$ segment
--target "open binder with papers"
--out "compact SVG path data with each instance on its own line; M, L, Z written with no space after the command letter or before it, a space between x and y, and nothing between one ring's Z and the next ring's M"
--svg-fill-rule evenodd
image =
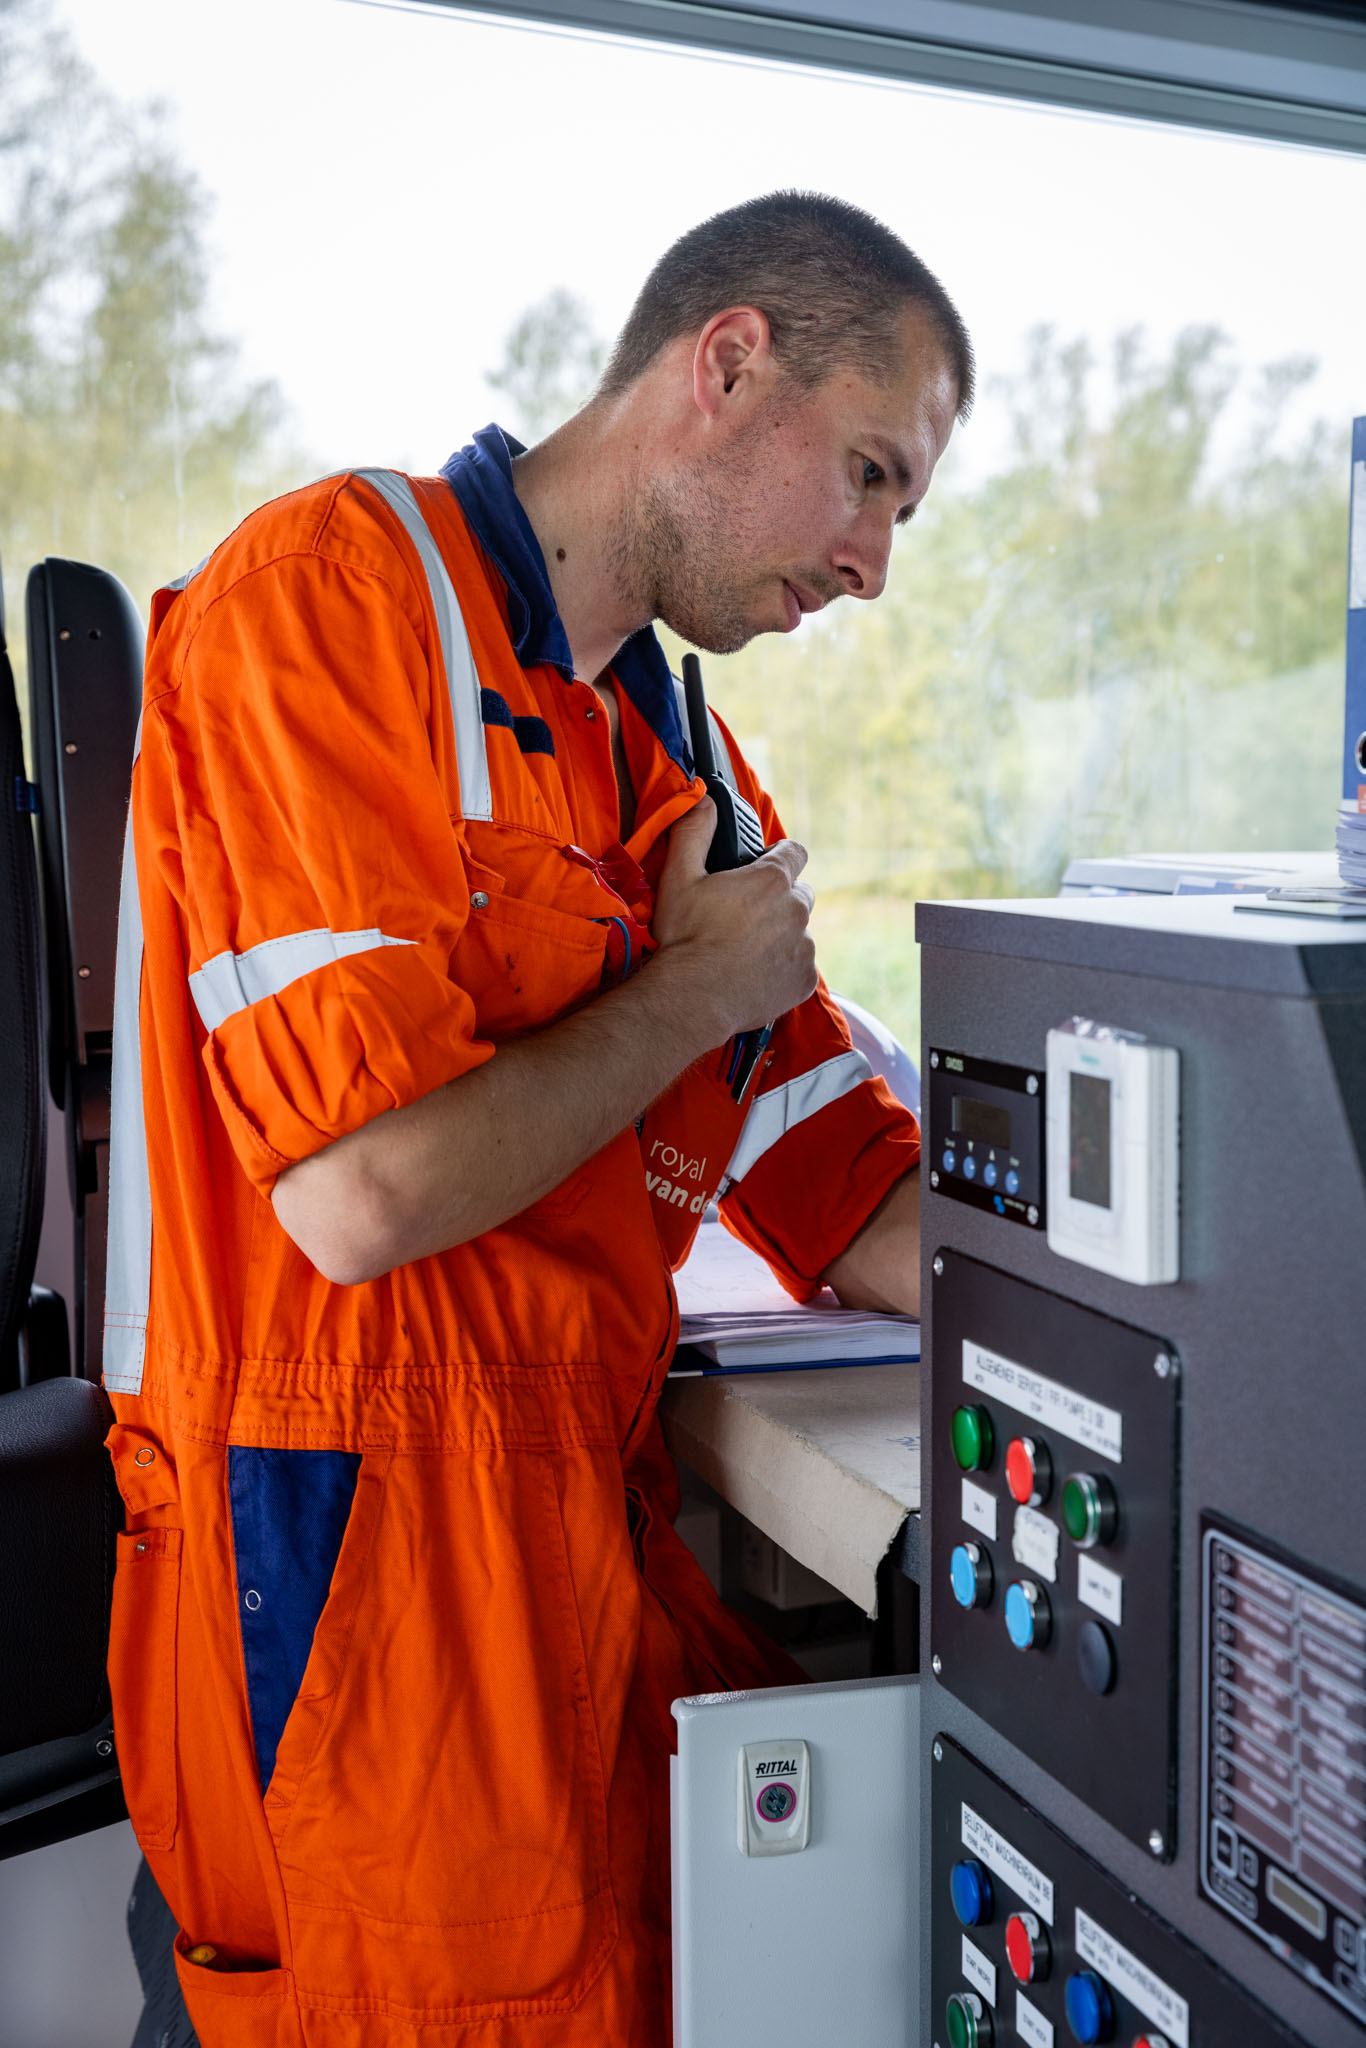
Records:
M729 1233L715 1216L702 1223L691 1255L676 1276L680 1313L679 1347L671 1370L674 1375L789 1370L840 1365L915 1362L920 1356L920 1325L909 1318L844 1309L828 1287L805 1305L792 1301L762 1259Z

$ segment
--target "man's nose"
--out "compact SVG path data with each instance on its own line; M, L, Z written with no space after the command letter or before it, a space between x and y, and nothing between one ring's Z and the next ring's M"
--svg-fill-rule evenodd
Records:
M866 600L876 599L885 588L892 538L890 527L882 530L875 529L869 524L860 527L834 556L833 565L846 594Z

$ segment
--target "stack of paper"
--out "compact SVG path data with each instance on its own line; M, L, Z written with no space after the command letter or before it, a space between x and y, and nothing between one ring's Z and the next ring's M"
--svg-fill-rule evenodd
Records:
M916 1361L920 1355L920 1324L908 1318L843 1309L829 1288L807 1304L796 1304L775 1279L764 1261L733 1237L718 1220L708 1218L701 1227L692 1253L676 1277L681 1319L679 1343L690 1354L675 1359L674 1372L790 1370L805 1367Z
M1337 839L1339 871L1343 882L1354 887L1366 887L1366 811L1358 809L1356 802L1350 803L1344 801L1340 806Z

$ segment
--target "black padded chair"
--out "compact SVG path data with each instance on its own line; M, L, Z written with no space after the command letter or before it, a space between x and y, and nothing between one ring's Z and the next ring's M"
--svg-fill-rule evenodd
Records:
M99 1385L117 896L131 767L141 698L142 630L135 607L118 579L82 564L50 559L31 572L27 595L33 781L26 774L17 702L0 616L0 1202L0 1857L39 1847L125 1817L104 1667L119 1503L103 1442L111 1411ZM72 1329L62 1296L32 1284L44 1204L48 1089L66 1124L68 1177L75 1248Z

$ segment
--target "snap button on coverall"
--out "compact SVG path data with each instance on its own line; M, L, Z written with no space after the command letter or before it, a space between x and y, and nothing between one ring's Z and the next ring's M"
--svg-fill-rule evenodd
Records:
M919 1153L915 1122L863 1071L823 990L781 1022L746 1108L729 1102L723 1046L543 1201L477 1240L352 1288L325 1281L280 1228L268 1196L279 1172L383 1112L470 1071L641 966L668 827L700 794L651 709L618 692L638 817L623 848L606 720L585 720L588 687L514 651L509 584L444 480L406 483L439 562L423 555L392 491L349 472L262 508L153 612L120 932L106 1375L117 1419L109 1441L128 1516L117 1563L110 1662L118 1746L134 1828L182 1931L177 1966L202 2048L659 2047L669 2039L668 1780L672 1699L686 1692L789 1681L795 1669L724 1609L672 1529L677 1487L654 1410L678 1328L670 1274L730 1166L722 1213L803 1295ZM781 828L731 742L736 775L774 838Z

